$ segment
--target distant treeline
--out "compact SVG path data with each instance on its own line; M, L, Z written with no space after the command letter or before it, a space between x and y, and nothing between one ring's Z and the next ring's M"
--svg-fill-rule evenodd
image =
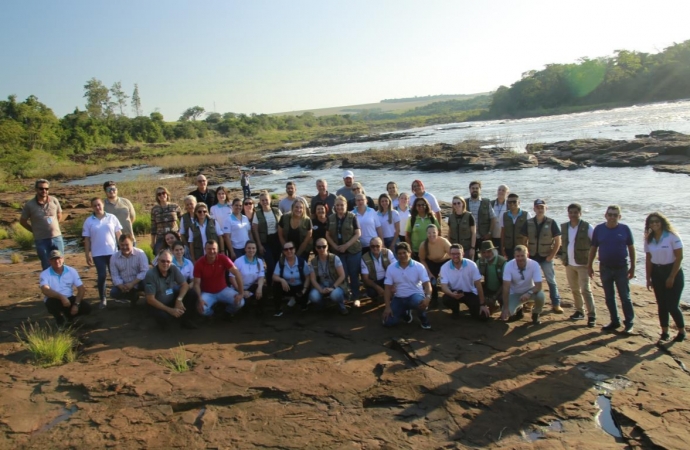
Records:
M463 97L467 97L471 95L428 95L426 96L418 96L406 98L386 99L380 101L380 103L399 103L421 101L427 101L431 100L434 101L438 100L455 99L460 96Z

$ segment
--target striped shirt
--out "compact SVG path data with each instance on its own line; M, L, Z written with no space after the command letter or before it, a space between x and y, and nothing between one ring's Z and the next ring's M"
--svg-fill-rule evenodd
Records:
M143 281L149 268L148 259L145 252L133 246L132 254L128 257L122 255L121 251L117 251L110 259L110 270L113 284L117 286L134 281L136 279Z

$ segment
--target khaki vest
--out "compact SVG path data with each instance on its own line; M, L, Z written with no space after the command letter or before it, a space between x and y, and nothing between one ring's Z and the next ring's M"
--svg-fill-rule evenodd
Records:
M577 232L574 245L574 251L575 263L581 265L587 265L588 263L589 253L591 245L591 241L588 235L589 223L585 221L580 221ZM562 260L566 266L568 263L569 230L571 224L567 222L562 224L561 223L562 245L560 250Z
M369 279L375 282L379 280L376 278L377 274L375 264L371 252L369 252L362 256L362 261L363 260L368 270L369 274L368 273ZM390 264L390 261L388 257L388 253L382 249L380 254L381 258L381 262L383 267L384 273Z
M259 237L261 244L267 244L268 232L267 224L264 211L260 207L255 210L257 216ZM277 227L281 216L280 210L274 207L270 207L275 219Z
M329 276L334 283L339 277L335 264L336 255L329 253L328 256L328 264ZM316 274L317 280L320 284L321 280L319 278L318 264L319 258L317 255L316 257L312 258L311 263L312 271ZM344 292L348 292L347 280L344 280L342 284L338 287L342 288Z
M471 240L471 228L469 224L469 219L471 215L470 211L465 211L462 216L459 216L454 213L451 213L448 218L449 230L449 241L453 244L459 244L469 251L470 248L474 246Z
M353 221L355 216L352 212L346 212L341 229L342 237L342 242L343 244L349 241L353 237L354 233ZM338 242L337 223L337 214L332 214L328 219L328 231L333 241ZM359 241L357 241L347 249L348 253L354 254L361 251L361 245Z
M195 258L199 258L204 255L204 249L200 227L197 221L192 221L189 228L192 229L194 254ZM215 224L215 220L207 216L206 221L206 226L205 231L206 241L213 240L219 243L219 238L216 231Z
M190 227L190 223L191 225L195 219L190 215L191 214L187 212L182 215L180 222L180 224L184 223L185 227L185 229L180 228L179 231L181 238L182 236L186 243L186 241L188 238L188 231Z
M482 198L480 201L480 205L478 210L477 219L475 224L477 232L477 236L482 236L487 234L491 232L491 219L490 215L491 205L489 199ZM472 198L466 198L466 204L469 212L469 203Z
M296 247L300 247L301 243L305 241L308 232L312 230L312 228L310 225L310 219L306 216L300 221L299 230L299 242L294 243ZM285 217L283 227L283 235L286 240L290 231L290 225L292 213L287 213L283 216Z
M553 221L554 220L545 216L540 234L537 236L537 230L536 217L527 222L528 242L529 255L538 255L542 257L546 257L550 254L554 244L554 237L551 230Z
M511 217L509 215L508 211L504 213L503 220L504 239L503 244L504 248L508 250L513 250L518 245L525 245L528 239L520 234L522 228L529 218L526 211L522 211L514 225Z

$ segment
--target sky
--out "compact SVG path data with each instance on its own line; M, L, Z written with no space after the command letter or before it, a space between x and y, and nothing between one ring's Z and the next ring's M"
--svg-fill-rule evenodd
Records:
M443 94L467 94L491 91L519 80L522 73L552 63L572 63L583 57L611 56L616 49L657 52L677 42L690 39L690 1L584 0L575 1L507 0L347 0L243 0L144 0L79 1L75 0L5 0L0 3L0 61L0 98L16 93L20 101L33 94L61 116L85 105L83 85L94 76L108 86L119 80L129 95L138 82L144 113L160 111L167 120L176 120L185 109L199 104L209 112L270 113L378 102L383 99Z

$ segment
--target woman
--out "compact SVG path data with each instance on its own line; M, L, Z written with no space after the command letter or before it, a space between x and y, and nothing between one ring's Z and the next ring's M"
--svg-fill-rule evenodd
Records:
M357 205L353 212L358 220L361 232L360 240L363 255L369 252L370 241L377 236L383 240L382 229L378 214L375 210L366 205L366 198L364 194L358 194L354 197Z
M432 193L426 192L424 184L421 180L414 180L411 185L411 189L414 195L411 197L414 199L422 198L426 199L429 205L430 210L430 214L433 214L439 223L441 219L440 207L436 198Z
M448 223L449 227L448 238L451 243L457 243L463 246L464 252L464 257L474 261L475 252L474 245L476 241L476 228L474 218L470 212L466 210L466 202L463 197L455 195L452 200L452 212L448 218Z
M311 249L312 235L312 222L307 214L304 202L300 201L294 201L291 207L291 211L280 218L278 230L278 234L280 242L283 246L289 241L294 243L297 248L296 252L299 257L308 258Z
M164 187L158 187L156 190L156 200L157 204L151 209L151 245L154 250L154 254L158 254L163 245L166 231L179 231L178 222L181 215L181 209L177 204L169 203L170 197L168 190Z
M351 190L353 197L352 199L348 201L348 211L353 211L357 206L354 198L357 194L361 194L365 195L366 201L366 206L375 210L376 206L372 198L367 196L361 183L355 181Z
M312 259L311 264L310 278L312 287L309 297L309 302L320 309L324 307L326 296L331 302L336 304L341 315L347 315L348 311L344 303L347 286L345 283L346 278L342 263L338 257L328 252L328 247L326 239L320 237L316 242L316 256Z
M271 280L275 264L281 253L281 247L278 235L278 225L281 215L279 209L271 206L270 194L265 190L260 193L259 200L259 208L256 209L252 224L253 235L258 248L258 255L264 259L266 263L266 279Z
M207 241L213 240L219 243L219 254L224 254L224 245L220 237L223 236L223 232L218 223L208 215L208 208L206 204L202 202L196 205L194 212L195 218L191 223L188 233L188 239L191 259L195 262L199 260L204 254L204 249Z
M158 253L163 250L169 250L172 254L173 250L173 244L178 241L181 241L180 235L174 231L168 231L165 235L164 239L164 243ZM158 256L157 254L152 262L152 266L157 266ZM187 248L185 248L185 254L184 252L185 257L189 257L189 252Z
M104 201L97 197L90 200L93 214L86 219L83 226L84 247L87 265L91 266L95 265L97 272L97 284L101 309L105 308L107 304L105 291L106 279L106 271L109 271L109 265L111 257L117 250L117 243L121 233L122 227L117 217L104 211Z
M399 204L399 196L397 183L393 181L391 181L387 183L386 189L388 194L391 199L392 208L397 208Z
M265 282L265 269L264 262L261 258L257 257L257 245L253 240L249 240L245 245L245 254L234 262L242 277L244 292L245 303L249 305L249 300L253 298L254 300L256 315L261 315L263 311L261 301L263 297L263 289Z
M414 201L411 215L406 228L406 242L410 244L412 249L412 256L414 260L419 261L419 246L427 237L427 228L431 223L440 229L440 225L432 213L431 208L428 202L425 198L416 198Z
M231 213L231 205L228 201L228 196L226 188L220 185L215 192L217 203L210 208L210 215L219 225L222 230Z
M315 214L312 220L313 229L312 238L312 242L316 243L318 239L322 238L325 239L328 227L328 206L323 202L320 201L315 204ZM318 254L315 243L312 249L315 255L319 255Z
M186 249L184 243L177 239L171 246L173 257L172 264L177 267L185 278L185 279L190 286L189 292L193 292L192 285L194 277L193 273L194 263L185 257L185 253Z
M252 223L255 212L253 200L250 198L245 198L243 201L243 205L242 214L249 220L250 224Z
M403 192L398 195L398 206L394 208L398 213L400 218L400 222L398 223L399 233L399 238L401 241L405 241L406 229L408 221L411 215L409 204L409 197L407 193Z
M394 252L394 246L398 243L400 218L398 212L392 209L392 201L389 194L381 194L378 199L379 208L378 210L378 214L382 232L384 246Z
M438 301L438 293L437 280L440 272L441 266L450 260L450 249L451 243L443 237L439 236L438 228L431 223L426 229L427 239L420 244L419 251L419 260L424 266L431 281L432 289L432 293L431 306L436 306Z
M683 245L680 237L665 216L659 212L653 212L646 218L645 227L647 234L644 245L644 250L646 254L646 267L647 289L653 288L658 307L659 318L662 331L660 341L669 340L669 313L673 319L679 331L673 341L680 342L685 340L686 334L683 314L679 306L681 296L684 286L684 275L681 265L683 257Z
M180 222L179 233L182 241L187 247L187 254L189 254L187 239L188 232L192 222L194 219L194 208L196 207L197 201L196 197L191 195L187 195L183 200L183 204L185 212L181 217Z
M235 261L238 258L244 255L244 248L248 240L250 240L251 226L249 219L242 214L242 200L236 197L232 202L232 211L223 229L225 244L229 251L231 260Z
M287 241L283 246L283 256L280 257L272 276L273 284L273 294L275 309L274 317L282 317L286 306L291 309L296 304L300 304L304 310L307 305L308 299L306 295L308 291L310 283L309 275L310 271L308 263L302 258L296 255L296 247L293 242Z
M341 196L337 196L334 205L335 213L328 217L329 224L326 238L332 252L338 256L343 264L344 269L347 281L351 290L351 300L355 301L359 299L359 276L361 269L362 251L360 240L361 232L357 217L352 213L347 211L347 201L345 197Z

